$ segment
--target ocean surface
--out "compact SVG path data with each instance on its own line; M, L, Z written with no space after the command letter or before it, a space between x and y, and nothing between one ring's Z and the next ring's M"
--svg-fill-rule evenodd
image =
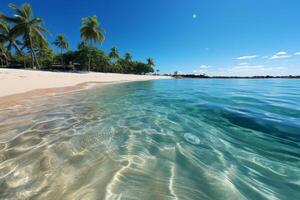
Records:
M12 108L0 110L0 199L14 200L19 199L68 199L72 200L101 199L159 200L163 199L186 200L234 200L249 199L258 200L265 199L300 200L300 80L282 79L263 79L259 80L245 79L176 79L126 83L97 87L83 91L43 98L32 101L27 101L25 106L16 106Z

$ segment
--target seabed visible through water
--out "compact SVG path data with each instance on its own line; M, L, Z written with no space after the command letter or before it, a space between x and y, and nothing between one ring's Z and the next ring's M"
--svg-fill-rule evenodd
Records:
M26 105L0 110L0 199L141 199L145 200L162 199L227 199L231 200L238 199L299 199L300 195L300 122L300 80L277 79L273 80L262 80L182 79L180 80L161 80L118 84L95 88L63 95L57 95L26 103Z

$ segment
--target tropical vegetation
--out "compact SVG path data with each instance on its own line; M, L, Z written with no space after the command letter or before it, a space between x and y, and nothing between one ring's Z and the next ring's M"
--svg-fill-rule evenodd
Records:
M123 57L115 46L107 53L99 48L103 43L105 39L105 32L96 16L87 17L83 17L79 29L81 39L78 43L76 50L70 50L70 45L66 36L62 33L57 35L51 43L49 40L52 36L48 30L44 26L44 20L39 17L35 17L33 13L33 9L30 4L26 3L18 7L14 4L8 4L9 8L13 11L14 15L10 16L0 12L0 67L25 68L29 68L45 70L66 70L89 71L119 73L136 74L140 74L155 73L153 59L149 58L144 62L133 60L133 56L127 52ZM51 46L55 46L58 50L56 53ZM160 72L157 68L156 73Z
M58 34L56 37L55 41L52 43L56 46L61 49L61 62L62 66L64 64L63 59L63 50L67 50L69 48L69 44L64 34Z

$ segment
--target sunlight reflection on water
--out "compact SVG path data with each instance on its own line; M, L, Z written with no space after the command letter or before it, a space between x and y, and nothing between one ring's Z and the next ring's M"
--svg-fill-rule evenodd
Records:
M23 107L14 107L8 110L0 110L0 199L75 199L231 199L297 199L300 195L300 149L299 145L300 139L300 80L181 80L164 80L112 85L64 95L59 95L32 102Z

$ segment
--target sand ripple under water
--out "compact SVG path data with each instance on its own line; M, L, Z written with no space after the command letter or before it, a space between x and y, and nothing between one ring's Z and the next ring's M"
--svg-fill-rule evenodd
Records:
M0 199L136 199L140 200L167 199L231 199L300 199L300 80L277 80L164 80L122 84L90 89L72 94L55 96L30 102L23 106L0 110Z

